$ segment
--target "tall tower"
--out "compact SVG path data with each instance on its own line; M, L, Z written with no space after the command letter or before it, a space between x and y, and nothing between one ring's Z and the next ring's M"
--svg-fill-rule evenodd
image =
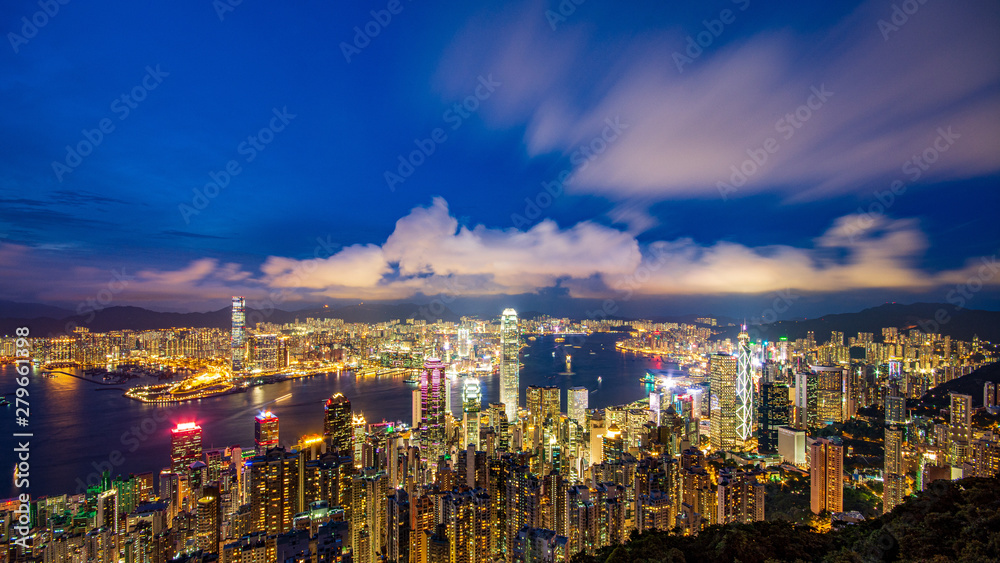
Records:
M350 401L340 393L336 393L325 403L324 424L324 435L328 448L338 451L341 456L353 456L352 441L352 413Z
M567 392L567 409L568 418L577 422L582 425L584 423L587 409L589 404L589 391L584 387L571 387Z
M735 390L736 396L736 437L744 448L751 439L753 434L753 416L754 402L751 358L748 334L744 323L738 337L738 358L736 384Z
M196 461L200 461L202 456L202 428L193 422L180 423L171 430L171 472L179 474L185 474L189 465Z
M817 515L824 510L832 512L843 512L843 447L829 440L820 438L811 444L810 457L811 511Z
M890 513L895 506L902 504L905 497L906 481L902 454L903 432L896 424L885 428L884 447L883 504L883 513Z
M719 354L715 354L710 357L710 433L711 445L714 450L733 450L737 448L736 424L737 420L736 403L736 383L738 367L737 357Z
M481 394L480 383L477 379L471 378L467 378L463 387L463 405L465 438L464 443L466 446L473 445L477 451L480 449L480 424Z
M255 441L258 455L264 455L268 448L272 448L278 445L279 439L279 418L270 411L263 411L255 417Z
M501 379L500 400L505 406L505 411L509 422L517 421L517 414L519 403L519 350L520 346L517 313L513 308L508 308L503 311L501 318L501 354L500 373Z
M231 336L232 358L232 370L234 373L245 370L245 298L241 296L232 296L232 327Z
M428 358L424 364L424 368L420 378L421 402L421 440L422 458L435 462L442 451L445 440L445 400L444 393L448 390L444 364L438 358Z

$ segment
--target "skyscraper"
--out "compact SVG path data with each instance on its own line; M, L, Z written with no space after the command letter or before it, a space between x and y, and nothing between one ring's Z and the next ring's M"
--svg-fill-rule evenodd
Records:
M267 449L277 446L279 441L279 418L270 411L263 411L255 417L255 440L258 456L266 453Z
M171 472L179 474L184 474L191 463L202 460L202 428L193 422L180 423L171 430Z
M463 442L465 446L473 445L477 451L480 449L480 426L481 394L480 383L478 379L468 378L465 382L463 388L463 411L464 419L463 423L464 433L464 438Z
M589 405L589 391L584 387L571 387L567 392L567 398L568 418L577 422L582 425L585 421L586 411Z
M736 436L740 443L739 447L744 448L751 439L753 434L754 404L752 370L750 354L749 337L744 324L738 336L738 361L735 391L736 399Z
M350 401L340 393L336 393L325 403L324 424L324 438L329 449L337 451L343 456L353 455L352 442L352 413Z
M884 446L883 505L883 513L888 513L896 506L902 503L905 495L906 482L902 454L903 432L899 427L893 425L885 429Z
M788 386L784 384L772 383L763 383L761 387L758 423L758 451L762 453L778 453L778 429L789 424L790 417Z
M232 359L232 372L244 371L245 366L245 298L241 296L232 296L232 326L231 337Z
M517 420L517 414L519 403L519 334L517 313L513 308L507 308L502 312L500 337L501 343L500 373L501 379L500 400L505 406L508 421L513 422Z
M710 435L712 449L718 450L735 450L738 446L738 440L736 432L737 421L736 400L737 357L719 354L715 354L710 357Z
M438 358L428 358L425 362L420 378L421 402L421 456L426 460L436 461L438 457L442 452L445 440L445 402L444 393L448 390L444 365Z
M824 511L837 512L843 512L843 447L825 439L818 439L811 445L810 458L811 511L817 514Z

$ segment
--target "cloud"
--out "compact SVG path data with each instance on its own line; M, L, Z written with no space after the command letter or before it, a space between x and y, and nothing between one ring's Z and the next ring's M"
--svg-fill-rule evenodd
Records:
M775 191L789 199L814 199L847 192L867 192L904 176L903 165L933 144L940 128L950 128L961 137L920 176L924 180L947 180L979 177L1000 171L1000 115L1000 62L986 53L1000 52L1000 13L994 3L926 3L886 40L877 22L891 18L891 4L871 1L829 28L800 36L787 31L764 31L750 37L723 36L679 73L671 54L685 49L683 35L672 44L637 37L622 58L633 63L608 65L602 55L613 40L592 41L574 30L575 19L554 34L538 25L537 4L526 10L518 41L493 45L472 36L460 36L445 69L462 62L470 67L501 68L514 65L520 71L507 78L505 96L486 110L509 122L518 112L526 126L526 146L531 157L556 152L568 155L576 146L593 138L607 117L619 116L632 125L627 134L598 159L577 168L567 187L573 193L603 195L611 199L719 198L717 183L731 178L731 169L749 158L747 151L758 149L771 137L778 147L738 191L738 195ZM822 87L833 94L821 105L809 97ZM593 95L579 95L581 77L588 77ZM526 55L530 46L534 53L556 51L558 65L547 57ZM792 128L788 116L800 112Z

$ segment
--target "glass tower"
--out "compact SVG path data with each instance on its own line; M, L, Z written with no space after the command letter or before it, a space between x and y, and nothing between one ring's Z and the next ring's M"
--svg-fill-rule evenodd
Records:
M520 346L517 313L513 308L508 308L503 311L501 319L501 352L500 373L501 379L500 400L505 406L505 411L509 422L517 420L517 414L519 403L519 350Z
M231 336L232 358L232 371L236 373L245 369L245 298L241 296L234 296L232 299L232 329Z

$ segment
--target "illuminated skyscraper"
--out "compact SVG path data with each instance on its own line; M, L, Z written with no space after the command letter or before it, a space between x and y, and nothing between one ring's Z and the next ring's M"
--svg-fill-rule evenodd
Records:
M251 367L265 371L271 371L276 370L282 367L279 337L275 334L257 334L252 337L252 349L253 355Z
M245 370L245 298L240 296L233 296L232 301L232 326L231 337L232 359L232 371L235 372Z
M775 383L763 383L761 387L758 422L758 452L763 453L778 453L778 429L789 424L789 389L787 385Z
M567 395L568 418L577 422L582 425L585 421L586 411L589 405L589 391L584 387L573 387L568 390Z
M843 512L843 447L825 439L818 439L811 445L810 456L810 465L811 509L813 513L818 514L823 511L836 512Z
M324 420L324 438L327 442L328 448L332 451L338 451L340 455L347 456L353 455L352 440L352 413L350 401L340 393L336 393L326 402Z
M279 418L270 411L263 411L255 417L255 441L258 455L266 453L267 449L277 446L279 442Z
M751 439L753 434L754 402L751 358L750 353L749 338L745 324L738 336L738 361L735 391L736 399L736 435L742 449Z
M444 364L438 358L428 358L425 362L420 378L421 400L421 454L424 459L436 462L438 456L442 453L445 440L445 402L444 393L448 391Z
M902 454L903 432L899 427L894 425L885 429L884 446L883 507L883 513L888 513L896 506L904 502L906 483Z
M352 433L353 451L352 455L355 468L361 468L364 464L364 448L366 440L366 420L362 413L352 415L352 424L351 429Z
M516 422L519 403L519 353L520 345L517 313L513 308L507 308L502 312L500 338L501 342L500 375L501 379L500 400L505 406L508 422Z
M464 358L469 357L470 354L471 344L470 332L468 328L459 328L457 332L457 353L459 357Z
M190 464L201 460L202 454L202 429L194 422L178 423L171 431L171 472L181 474L186 473Z
M715 354L710 357L710 436L712 449L718 450L733 450L738 449L736 399L737 357L727 355Z
M465 437L463 442L465 446L473 445L477 451L480 449L480 428L481 394L480 383L477 379L469 378L465 382L463 388L463 409L464 419L463 424Z

